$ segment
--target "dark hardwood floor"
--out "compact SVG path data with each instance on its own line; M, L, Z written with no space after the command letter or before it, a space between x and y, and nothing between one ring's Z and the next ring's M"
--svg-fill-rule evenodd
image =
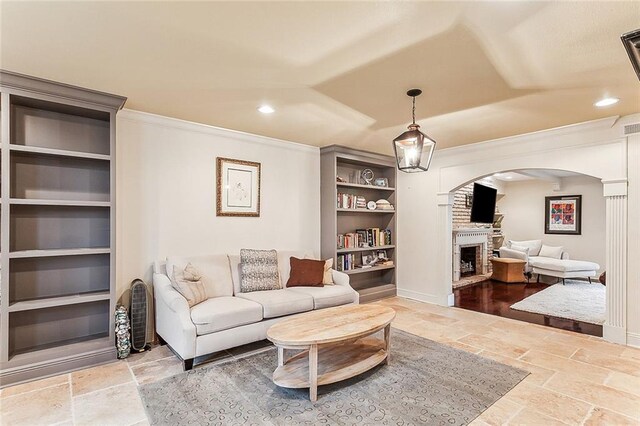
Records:
M538 283L513 283L509 284L491 280L487 280L470 286L454 290L455 306L461 308L528 322L600 337L602 336L602 326L583 322L510 309L511 305L548 287L548 284Z

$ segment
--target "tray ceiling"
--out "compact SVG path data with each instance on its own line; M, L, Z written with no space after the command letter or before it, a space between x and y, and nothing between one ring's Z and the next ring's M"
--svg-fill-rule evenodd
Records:
M318 146L336 143L391 154L391 140L405 129L411 118L411 103L405 92L411 87L420 87L424 94L417 99L417 118L423 129L444 148L605 117L640 112L640 86L619 37L623 33L635 29L640 21L640 2L152 2L0 2L0 68L126 96L128 108ZM621 98L617 105L597 110L592 103L606 95ZM264 116L255 109L264 102L275 106L276 113Z

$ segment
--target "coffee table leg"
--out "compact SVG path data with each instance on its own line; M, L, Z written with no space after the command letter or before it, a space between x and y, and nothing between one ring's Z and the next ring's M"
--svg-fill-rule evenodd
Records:
M317 374L318 354L318 350L317 345L314 344L309 347L309 385L310 383L309 392L310 402L317 402Z
M284 348L280 347L278 347L278 366L283 366L285 363L285 355Z
M390 334L391 326L390 324L385 327L384 332L385 349L387 356L386 354L385 364L389 365L390 361Z

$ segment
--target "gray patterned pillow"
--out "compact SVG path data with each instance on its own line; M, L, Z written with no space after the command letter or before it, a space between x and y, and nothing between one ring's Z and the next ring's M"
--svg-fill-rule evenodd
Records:
M241 273L240 282L240 289L242 293L257 291L282 289L279 277L277 255L277 250L263 250L241 249L240 254L240 269Z

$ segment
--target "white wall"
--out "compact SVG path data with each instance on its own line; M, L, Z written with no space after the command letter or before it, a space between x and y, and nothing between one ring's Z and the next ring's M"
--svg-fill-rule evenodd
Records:
M271 139L128 110L118 113L117 128L117 227L117 254L116 263L117 297L121 296L135 277L151 283L151 263L172 254L185 255L238 252L241 248L268 248L320 251L320 176L318 148ZM260 218L216 217L216 156L261 162L261 213Z
M544 244L555 246L563 246L572 259L593 261L599 264L604 271L605 261L605 199L603 195L603 186L600 180L585 176L561 178L561 191L552 191L552 182L540 180L529 180L508 182L503 189L505 195L498 203L499 211L505 215L502 224L502 231L505 236L505 241L510 239L518 240L541 239ZM545 214L545 196L582 195L582 235L561 235L544 233Z

